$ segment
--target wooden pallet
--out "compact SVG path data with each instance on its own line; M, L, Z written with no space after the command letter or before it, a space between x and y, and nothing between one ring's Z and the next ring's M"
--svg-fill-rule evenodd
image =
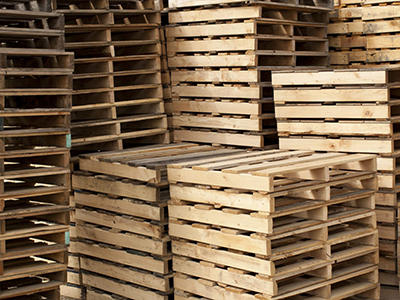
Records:
M296 286L303 286L302 291L306 297L302 298L301 294L299 299L309 298L317 300L328 299L342 299L347 296L350 297L359 294L364 294L374 299L379 299L379 285L375 279L377 275L376 267L373 267L360 265L357 271L357 266L346 269L341 272L337 272L338 276L332 280L309 286L305 286L306 282L301 282L297 284L292 284L291 289L296 288ZM254 294L246 290L226 285L219 286L217 282L213 281L201 280L197 278L181 274L176 274L174 278L174 283L178 297L177 299L200 299L196 295L210 299L221 299L225 298L232 299L285 299L289 298L297 295L288 291L284 294L273 297L261 294ZM359 279L364 282L352 283L351 278ZM320 292L321 296L309 297L316 292ZM372 282L365 281L366 278L371 278ZM341 286L341 288L336 288L336 285Z

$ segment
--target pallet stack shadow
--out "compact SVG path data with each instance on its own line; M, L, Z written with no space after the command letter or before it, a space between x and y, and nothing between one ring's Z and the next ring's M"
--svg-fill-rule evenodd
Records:
M376 161L374 155L314 154L310 151L293 151L271 150L261 152L239 153L228 153L223 157L168 165L168 177L170 184L171 201L169 207L170 221L169 228L172 241L175 299L233 299L307 299L311 300L340 299L356 296L379 300L378 265L378 234L374 209L374 195L376 187Z
M168 61L171 71L173 111L174 140L260 148L274 148L277 142L276 124L274 118L271 81L271 70L308 66L325 67L329 65L328 52L327 27L329 19L328 13L333 7L333 2L329 0L319 1L279 1L275 2L254 0L248 1L189 1L175 0L169 2L169 26L166 30Z
M400 46L399 37L400 32L399 25L400 10L395 1L369 0L362 1L358 0L338 0L335 4L335 8L330 17L330 23L328 27L328 31L330 48L331 66L340 66L340 67L352 65L356 67L360 67L365 66L370 67L389 66L395 64L399 64L400 60L399 50Z
M156 10L154 1L145 0L141 1L105 0L79 1L57 0L56 10L66 16L66 49L75 52L75 68L73 84L72 123L72 156L99 150L117 150L138 144L160 143L169 142L166 117L164 111L161 73L160 12Z
M169 198L169 186L167 180L167 164L173 162L183 162L191 159L216 156L227 151L208 146L202 146L186 144L156 145L124 150L83 155L80 159L80 170L73 174L73 187L75 191L77 230L77 240L71 243L72 250L80 255L80 261L82 276L82 284L87 290L87 300L109 299L117 297L125 297L122 299L169 299L173 296L172 277L172 260L170 240L168 232L168 223L167 202Z
M275 107L277 119L280 149L312 149L318 151L333 151L355 153L370 153L379 154L377 159L378 181L379 191L376 196L376 208L380 240L380 280L382 284L397 286L399 282L397 275L399 268L396 260L400 248L398 244L399 235L398 230L398 199L400 191L399 180L400 171L399 166L400 153L399 148L399 121L400 103L398 99L400 92L400 70L382 70L360 70L310 71L286 73L274 72L273 77Z
M0 5L0 19L1 25L0 72L1 76L0 99L0 167L1 171L0 190L0 299L60 299L60 285L66 282L67 248L65 234L68 230L69 218L69 201L70 177L69 172L70 116L72 88L73 54L64 52L64 19L60 14L52 13L50 2L46 0L36 1L2 1Z

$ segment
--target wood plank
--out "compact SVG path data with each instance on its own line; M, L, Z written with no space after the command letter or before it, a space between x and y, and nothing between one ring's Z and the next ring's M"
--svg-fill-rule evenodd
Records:
M179 238L198 241L204 243L212 244L232 249L235 249L247 252L252 253L267 255L271 254L270 244L267 240L262 240L254 239L249 236L241 235L236 235L225 233L215 230L205 230L198 228L193 227L189 225L180 225L173 223L169 224L170 235Z
M198 209L194 206L173 205L169 204L169 216L172 218L187 220L203 223L233 228L255 232L270 233L273 231L271 218L260 218L252 217L249 213L243 214L233 215L229 213L226 213L222 210L214 210L216 209L206 210Z
M229 251L220 250L210 247L197 245L193 243L176 241L172 241L172 250L173 254L194 258L200 260L206 260L216 264L219 264L253 272L273 276L275 273L275 267L271 261L258 258L249 255L245 255Z
M121 181L111 181L93 177L91 176L81 176L74 174L72 177L72 185L75 190L90 190L96 192L107 194L116 195L135 199L139 199L151 202L156 202L160 200L159 188L147 186L146 185L140 184L125 183Z
M128 218L124 216L118 215L112 215L100 212L90 211L91 210L76 208L76 220L98 225L104 226L120 230L126 232L133 232L133 233L156 238L162 238L165 234L164 229L162 225L152 224L144 220L139 220L132 218Z
M244 274L244 275L239 274L218 268L209 267L193 261L181 259L178 257L174 257L174 271L216 282L217 282L240 288L247 290L254 291L273 296L278 293L278 286L272 280L257 278L256 276Z
M233 102L208 101L172 101L173 112L195 112L199 113L204 112L210 113L235 114L260 115L262 111L261 110L261 103Z
M81 224L81 226L77 226L77 234L79 238L93 240L100 243L106 243L111 245L120 246L131 249L133 249L158 255L162 256L167 254L167 241L158 240L154 240L150 238L145 238L141 236L132 234L115 233L115 232L103 230L99 228L92 228Z
M239 35L247 35L256 34L256 21L234 23L228 24L218 24L200 25L182 26L166 27L166 38L198 37L205 36L203 37L214 36Z
M231 145L250 147L260 148L270 145L265 145L264 139L265 138L261 135L235 134L231 133L207 132L193 131L188 130L174 129L174 140L177 142L183 141L196 142L208 143L212 144ZM277 144L271 144L272 148L277 148Z
M130 268L121 267L121 266L108 263L83 257L81 260L81 268L87 271L99 273L99 274L113 278L117 280L121 280L149 288L161 291L166 292L170 291L169 280L168 278L160 277L156 276L149 272L148 273Z
M353 70L349 71L344 71L342 70L338 71L332 70L334 71L306 72L273 72L272 77L272 85L322 85L326 84L339 85L341 84L346 85L355 84L359 85L366 84L384 84L388 83L386 72L382 70L370 71L365 71L361 70L357 71ZM360 93L360 89L356 90Z
M181 70L177 71L171 70L171 80L172 84L179 82L236 82L257 83L261 80L260 77L260 71L253 69L249 69L247 70L240 70L236 71L232 70L210 70L183 71ZM189 28L192 26L185 26Z
M155 258L150 255L145 256L143 253L127 252L129 251L115 249L111 247L109 248L96 244L89 244L78 241L72 248L73 249L69 250L80 254L98 258L104 260L106 260L125 265L161 274L167 274L171 271L168 265L168 259L163 260Z
M83 284L98 289L112 293L118 295L129 298L135 295L136 300L168 300L168 296L161 295L149 290L132 286L133 285L121 283L98 275L84 273L82 276L83 278Z
M216 285L213 285L212 287L202 284L197 280L189 278L183 278L176 275L174 278L174 284L175 288L208 298L209 299L219 299L242 300L254 300L258 299L253 295L248 293L238 293L232 292Z
M172 41L168 42L168 46L167 53L169 55L177 53L188 52L194 52L227 51L231 52L240 51L253 51L257 50L257 40L254 38L239 38L237 39L230 39L226 40L222 39L211 40L189 41Z
M386 102L390 101L389 90L386 88L365 88L361 89L357 88L324 89L302 89L274 89L274 101L277 102L281 101L290 102L323 102L327 101L338 102Z
M359 135L366 136L388 136L393 134L393 129L390 122L357 122L359 123L351 122L311 122L313 121L290 122L278 120L277 125L279 134L285 134L283 133L298 135L329 135L333 133L336 135L344 135L355 136Z
M172 97L181 97L179 98L188 97L196 97L219 98L232 98L253 99L257 99L262 98L262 88L257 86L251 87L241 86L243 87L228 86L230 87L208 85L206 86L172 86Z
M192 127L205 128L214 128L227 129L238 130L261 131L262 129L262 123L260 119L242 119L230 118L212 117L208 117L188 116L183 115L179 116L173 116L173 122L174 126Z
M275 113L277 118L320 118L355 119L367 119L371 120L376 119L389 119L392 117L391 113L390 106L386 105L338 105L334 106L314 105L305 106L275 106Z
M186 67L239 67L244 66L249 67L253 67L257 66L257 59L256 55L249 54L247 55L242 55L223 55L201 56L183 56L169 57L168 60L169 65L171 68Z
M394 150L392 141L388 140L368 140L346 139L324 139L302 138L279 138L280 149L291 149L302 150L313 149L317 151L338 151L354 153L378 153L391 154Z
M146 219L161 221L165 219L164 214L163 208L159 206L153 206L148 204L142 203L137 203L129 199L121 199L109 198L104 196L88 193L75 193L75 198L76 204L114 212L122 214L129 212L129 215L131 215Z
M217 9L209 9L185 11L171 12L169 14L169 24L180 23L201 22L211 20L218 21L216 20L239 19L251 19L258 18L262 17L262 11L261 7L251 6L246 7L237 7Z
M270 212L274 210L273 200L270 196L257 193L238 193L221 191L209 189L203 189L195 187L184 187L172 184L170 187L171 198L189 201L194 201L199 203L210 204L219 203L223 206L237 208Z

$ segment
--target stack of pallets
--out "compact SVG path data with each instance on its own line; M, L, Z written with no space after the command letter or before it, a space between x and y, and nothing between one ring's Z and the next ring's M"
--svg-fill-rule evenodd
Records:
M248 1L229 0L225 1L188 1L176 0L169 3L169 22L171 26L166 29L168 61L171 71L173 111L174 140L230 145L259 148L272 147L276 144L276 127L272 99L271 70L309 66L324 67L328 66L328 49L327 32L328 14L333 4L331 0L317 1L298 1L291 3L284 1L273 2L252 0Z
M167 202L169 198L169 186L167 180L167 164L171 162L183 162L197 157L201 158L217 156L233 150L219 149L209 146L198 146L194 144L173 144L148 146L131 149L83 155L80 159L80 171L73 173L73 187L75 191L77 240L72 242L73 251L80 254L80 264L82 272L82 283L87 289L87 300L108 299L119 297L126 299L171 299L173 291L172 284L172 261L170 240L168 232L168 223Z
M374 209L374 196L376 185L376 163L374 155L314 154L309 151L297 151L272 150L243 153L227 153L223 156L168 165L168 177L170 184L171 201L169 206L170 222L169 227L172 244L175 294L177 299L250 299L341 299L356 296L379 299L378 269L378 234Z
M145 137L147 143L155 142L159 143L168 142L167 121L164 113L160 58L161 54L160 33L160 12L155 9L154 1L134 1L112 0L77 1L57 0L57 11L66 15L66 48L75 53L74 91L72 109L72 156L90 151L123 149L134 144L142 144Z
M331 51L331 66L342 66L353 65L359 67L366 65L369 67L389 66L400 62L399 55L399 50L400 42L398 41L400 32L399 25L400 9L395 1L387 0L368 0L364 1L356 0L338 0L335 4L335 11L331 14L330 19L331 23L328 27L328 31Z
M52 13L50 1L44 0L30 1L1 1L0 6L0 20L2 25L0 32L0 77L0 171L0 299L60 299L59 287L66 281L66 258L67 248L65 238L69 222L69 194L70 182L69 177L70 113L72 86L73 54L64 52L64 20L60 14Z
M386 70L348 70L296 72L289 73L283 72L273 73L274 95L280 145L280 149L311 149L319 151L332 151L356 153L370 153L379 154L377 163L379 192L376 197L378 226L380 234L380 255L381 283L391 285L398 285L397 273L399 269L396 260L399 249L397 245L398 233L398 196L400 192L399 180L400 173L399 166L400 152L398 147L400 139L399 132L399 121L400 103L398 99L400 84L400 71L392 69Z

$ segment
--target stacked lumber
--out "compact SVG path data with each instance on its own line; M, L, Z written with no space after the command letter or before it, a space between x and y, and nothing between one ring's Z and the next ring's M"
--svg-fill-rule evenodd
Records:
M75 191L76 213L76 227L77 239L72 243L73 251L80 254L80 265L82 273L82 283L87 289L87 300L124 297L121 299L171 299L173 293L172 280L172 263L171 246L168 231L168 221L167 202L169 198L169 187L167 179L167 164L174 162L181 162L196 158L214 157L233 150L217 149L210 146L202 146L186 144L155 145L117 151L89 154L80 157L80 171L73 173L73 187Z
M169 2L169 26L166 30L168 62L171 70L174 140L260 148L273 148L276 143L276 124L274 118L271 81L271 70L310 67L326 67L328 63L328 49L327 32L328 14L333 4L330 0L302 2L242 0L212 1L189 1L175 0Z
M274 95L280 145L280 149L312 149L318 151L333 151L355 153L371 153L378 154L377 166L379 191L376 196L378 226L380 235L380 257L381 283L391 285L398 285L399 281L397 277L398 269L396 260L399 249L397 245L399 236L398 227L398 199L400 191L399 178L400 173L399 164L400 152L398 147L399 143L399 121L400 103L398 99L400 83L400 71L395 69L375 69L373 70L349 70L319 71L277 72L272 75L273 84L275 88Z
M1 41L0 56L0 169L1 173L0 184L0 299L60 299L60 287L66 280L66 234L69 222L69 195L70 181L69 177L70 114L72 87L73 54L64 52L64 20L60 14L51 12L51 0L21 0L0 2Z
M75 52L75 71L73 81L72 126L72 156L99 150L116 150L142 143L159 143L168 142L167 121L164 113L160 58L161 54L160 33L160 12L155 9L154 1L96 0L91 1L81 0L77 1L57 0L56 10L66 16L66 49Z
M330 46L331 62L331 66L346 66L351 65L359 67L378 67L396 65L400 63L399 54L399 45L398 38L400 33L399 26L400 9L395 1L387 0L368 0L364 1L356 0L338 0L335 4L335 10L331 15L328 30Z
M172 243L175 294L177 299L314 299L341 299L356 296L379 300L378 265L378 234L374 209L374 195L376 187L376 161L374 155L358 154L315 154L311 151L300 151L270 150L264 151L227 153L223 156L170 164L168 168L171 201L169 207L170 222L169 227Z

